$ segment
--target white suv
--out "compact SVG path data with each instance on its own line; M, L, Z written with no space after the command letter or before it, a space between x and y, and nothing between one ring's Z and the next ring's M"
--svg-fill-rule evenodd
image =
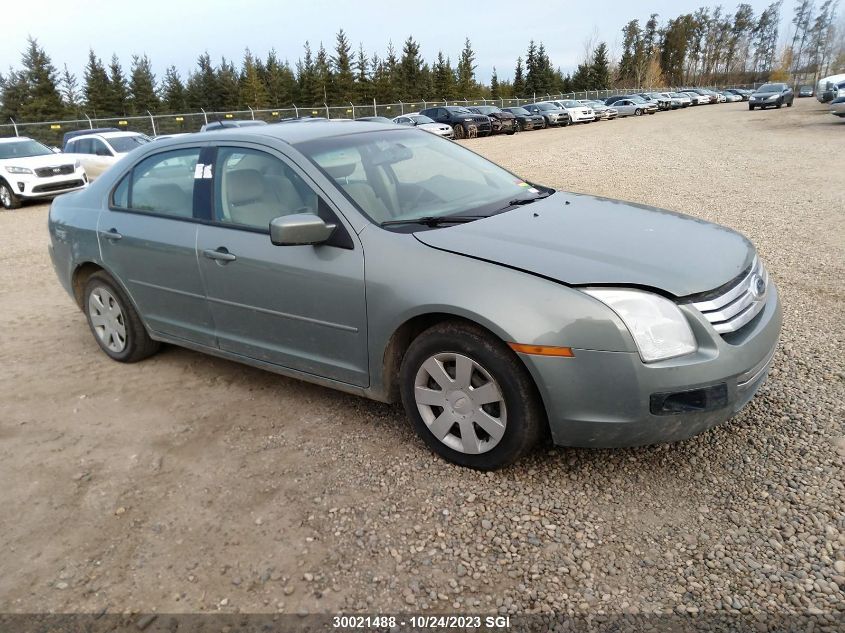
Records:
M64 153L73 156L81 161L92 180L101 174L110 166L134 149L151 141L149 137L141 133L125 131L113 131L76 136L68 141L64 149Z
M12 137L0 139L0 204L7 209L18 208L23 200L45 198L86 187L88 183L88 176L78 160L55 152L37 141L26 137Z

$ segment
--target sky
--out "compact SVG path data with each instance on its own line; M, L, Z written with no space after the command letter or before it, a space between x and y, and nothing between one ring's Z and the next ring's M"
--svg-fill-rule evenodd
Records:
M654 11L663 21L710 3L700 0L654 0L636 3L629 0L575 1L545 0L529 3L510 0L446 1L443 12L431 9L439 3L362 0L334 2L323 0L227 0L145 0L129 10L129 2L94 0L40 0L34 10L15 10L4 14L4 32L0 42L0 73L19 66L28 35L35 37L59 70L65 65L81 79L90 47L106 62L116 52L127 72L132 55L147 53L159 80L169 65L175 65L184 79L195 66L197 56L207 49L216 65L223 55L239 64L246 47L263 59L272 47L281 59L287 58L292 65L301 56L304 40L309 40L315 52L321 41L332 50L337 30L343 27L355 50L361 41L367 53L383 55L390 39L399 53L403 42L411 34L420 45L423 58L431 63L440 48L455 63L468 36L476 53L477 79L488 83L494 66L500 79L511 78L516 58L524 54L529 40L543 41L554 65L569 73L584 58L585 42L607 41L613 57L620 55L622 26L635 17L643 24ZM782 11L781 37L785 37L794 2L786 0ZM758 15L771 0L747 0ZM731 14L739 2L721 2Z

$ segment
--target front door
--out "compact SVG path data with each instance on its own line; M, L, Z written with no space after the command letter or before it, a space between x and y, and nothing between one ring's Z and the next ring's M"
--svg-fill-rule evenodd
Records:
M328 203L316 193L306 176L287 159L267 147L219 147L213 171L213 205L211 222L200 226L197 241L198 259L221 350L357 386L368 386L364 259L361 245ZM338 226L330 242L322 245L274 246L269 239L269 222L278 216L303 212L315 213Z
M100 214L98 224L98 237L104 263L108 269L126 288L148 327L155 332L211 346L216 346L215 334L196 257L197 223L193 215L195 172L201 149L196 147L159 152L141 161L123 178L113 192L108 209Z

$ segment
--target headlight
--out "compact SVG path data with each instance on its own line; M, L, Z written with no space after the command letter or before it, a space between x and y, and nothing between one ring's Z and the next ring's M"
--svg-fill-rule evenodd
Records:
M637 290L608 288L592 288L583 291L605 304L620 317L630 332L636 344L642 360L647 363L671 358L691 353L697 350L697 345L688 322L676 304L665 298L655 294Z
M465 117L464 122L472 122L473 119L471 118L466 118Z
M22 167L12 166L5 167L7 172L14 174L31 174L33 173L31 169Z

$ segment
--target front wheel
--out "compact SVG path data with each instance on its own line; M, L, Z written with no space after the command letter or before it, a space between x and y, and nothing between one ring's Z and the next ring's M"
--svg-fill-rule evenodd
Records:
M84 291L84 308L88 323L96 341L102 350L112 359L121 362L130 363L140 361L155 353L159 347L159 343L150 338L139 316L121 289L106 273L98 272L89 278Z
M464 139L466 135L465 129L462 124L456 124L453 126L454 136L455 139Z
M794 102L790 101L786 103L787 107L792 107L793 103Z
M748 107L750 111L753 111L755 108L755 106L750 104L749 105Z
M776 108L779 109L782 107L783 103L783 101L781 100L779 100L776 105Z
M403 359L400 371L400 389L405 410L417 433L435 453L456 464L480 470L491 470L510 464L528 452L539 441L545 418L534 384L522 362L505 344L475 326L457 323L443 323L426 330L412 342Z
M21 200L14 192L9 184L4 181L0 181L0 203L5 209L9 210L18 209L21 205Z

